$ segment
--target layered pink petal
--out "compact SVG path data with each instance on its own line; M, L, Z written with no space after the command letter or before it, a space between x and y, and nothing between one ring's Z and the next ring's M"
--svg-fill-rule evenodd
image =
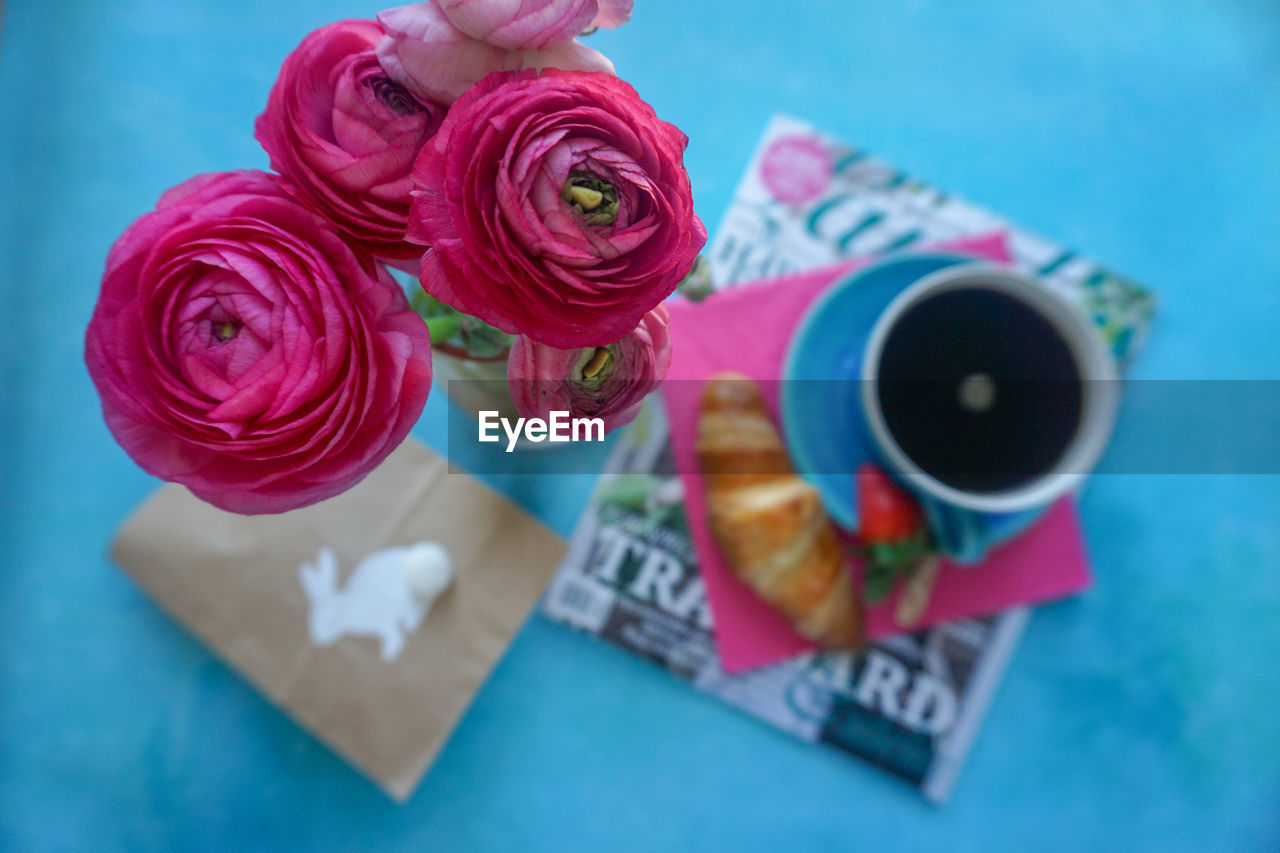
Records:
M455 27L471 38L508 50L538 49L570 41L584 31L598 14L599 0L437 0L440 9Z
M375 48L385 33L377 22L356 20L334 23L309 34L284 63L264 110L255 123L255 134L269 155L272 167L297 185L299 198L342 230L350 239L381 258L414 259L422 250L405 241L412 165L421 146L433 135L444 115L444 106L428 98L416 98L391 78L378 62Z
M617 28L630 20L632 12L634 0L599 0L599 10L596 16L591 22L591 26L599 28Z
M420 280L428 293L505 331L560 349L607 345L621 339L684 278L706 239L705 229L693 210L691 190L681 157L687 139L677 128L658 119L630 86L609 75L550 71L492 74L471 88L453 105L437 136L424 147L415 165L408 239L431 247L420 267ZM616 215L595 218L566 200L566 183L584 177L607 187L616 201Z

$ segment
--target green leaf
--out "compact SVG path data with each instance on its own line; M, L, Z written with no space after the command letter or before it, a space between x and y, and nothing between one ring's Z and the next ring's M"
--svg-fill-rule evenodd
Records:
M884 600L892 590L897 573L885 566L873 562L866 565L863 594L866 604L871 605L877 604Z
M898 570L914 564L918 558L924 554L925 550L918 542L910 541L895 543L872 543L870 551L873 562Z

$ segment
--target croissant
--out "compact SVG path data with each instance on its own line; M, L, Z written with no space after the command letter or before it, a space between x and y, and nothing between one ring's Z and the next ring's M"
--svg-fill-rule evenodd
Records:
M703 390L696 448L699 465L705 477L710 528L717 543L734 572L762 598L780 610L802 634L827 648L855 648L863 642L863 623L841 547L815 488L797 475L755 382L742 374L727 372L711 377Z

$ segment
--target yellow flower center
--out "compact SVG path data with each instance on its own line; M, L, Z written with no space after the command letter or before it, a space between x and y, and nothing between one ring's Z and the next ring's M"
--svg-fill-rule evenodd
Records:
M570 173L561 191L562 199L579 214L586 224L593 226L610 226L616 222L620 206L617 191L612 184L590 173L575 171Z
M582 373L585 378L590 379L595 378L608 364L612 360L612 355L609 348L605 347L597 347L583 368Z
M589 212L595 210L601 203L603 199L603 192L583 186L571 186L568 191L572 202L576 203L583 211Z

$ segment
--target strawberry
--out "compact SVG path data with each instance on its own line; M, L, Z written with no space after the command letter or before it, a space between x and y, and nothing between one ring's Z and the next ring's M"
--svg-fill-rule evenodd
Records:
M883 469L868 461L858 467L855 477L860 524L859 537L865 544L895 543L914 538L923 525L923 513L916 499L895 483Z

